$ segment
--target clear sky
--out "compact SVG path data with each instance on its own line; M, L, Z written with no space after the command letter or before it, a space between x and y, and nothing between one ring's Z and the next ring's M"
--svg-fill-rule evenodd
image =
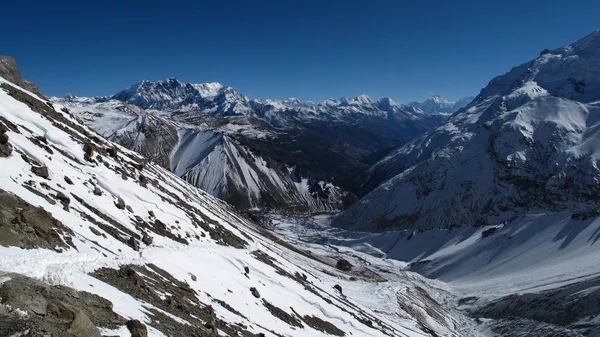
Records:
M535 57L545 48L555 48L574 41L600 27L600 1L556 0L505 0L499 1L451 0L367 0L363 1L289 0L135 1L131 0L15 1L2 3L2 41L0 53L15 57L24 77L38 84L45 94L61 96L68 93L84 96L109 95L144 79L154 81L173 76L187 82L221 82L252 98L297 98L316 101L365 93L373 98L390 97L399 102L421 100L434 93L450 99L476 94L491 78Z

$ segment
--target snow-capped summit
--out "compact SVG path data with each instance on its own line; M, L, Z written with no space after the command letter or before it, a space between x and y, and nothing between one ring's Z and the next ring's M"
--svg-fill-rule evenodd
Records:
M185 83L174 77L154 82L145 80L129 87L112 96L112 99L120 100L126 103L135 105L145 109L161 110L168 112L172 112L196 110L211 110L216 114L221 114L242 112L248 109L245 105L248 103L248 99L244 96L236 92L231 87L226 87L217 82L197 84ZM222 105L220 110L216 105L217 102Z
M456 111L465 106L472 101L474 97L470 96L464 97L459 99L455 102L447 100L438 95L434 95L421 102L411 102L406 105L412 106L420 109L429 114L434 113L444 113L448 114Z
M378 187L340 216L335 223L348 228L380 229L392 226L407 228L455 227L465 224L484 224L535 211L563 211L586 212L600 207L600 118L600 33L597 31L570 45L545 52L535 59L523 64L492 80L471 103L451 116L446 123L394 151L371 168L365 186Z

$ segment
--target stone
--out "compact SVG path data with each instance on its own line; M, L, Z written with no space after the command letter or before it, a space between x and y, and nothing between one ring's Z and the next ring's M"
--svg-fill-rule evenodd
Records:
M261 296L259 292L255 287L251 287L250 290L252 294L255 298L260 298L260 296Z
M244 268L245 274L249 274L249 270L250 271L248 266L244 266Z
M336 264L336 268L343 271L349 271L351 270L353 266L350 262L343 258L339 258Z
M49 233L52 227L52 218L50 214L41 208L30 207L24 210L21 214L21 220L35 229L40 231L45 234Z
M131 205L127 205L126 208L129 212L133 213L134 211Z
M115 203L115 206L119 209L125 209L126 206L124 201L120 196L117 201L117 203Z
M102 191L98 186L94 186L93 194L99 196L103 195L102 194Z
M138 251L139 251L139 243L132 235L127 241L127 243L133 250Z
M66 205L70 204L70 198L62 192L58 191L56 195L56 199L57 199L62 203Z
M342 288L339 284L335 284L333 288L339 291L340 294L342 294Z
M189 272L190 278L191 276L192 281L197 281L197 278L194 274L190 273Z
M107 148L106 151L107 154L112 157L115 158L117 157L118 152L117 148L114 148L110 147L112 148Z
M64 179L67 184L72 185L73 185L73 181L67 176L64 176Z
M98 230L95 228L91 226L89 228L92 233L97 236L102 236L102 233Z
M126 326L129 331L131 335L131 337L146 337L148 336L148 332L146 326L138 320L130 320L126 322Z
M148 180L147 179L143 174L140 174L139 178L139 182L142 187L146 187L147 185Z
M150 236L146 234L144 234L142 238L142 242L147 245L151 245L153 241L153 238Z
M42 177L43 178L48 178L49 176L49 171L47 167L46 166L42 166L36 167L35 166L31 168L31 171L38 176Z
M83 311L79 310L75 313L75 317L70 327L67 332L75 336L80 337L101 337L99 329L95 326L87 315Z
M90 142L86 142L83 146L84 155L84 159L88 161L92 161L93 159L94 147Z
M5 157L7 157L11 155L13 150L12 146L9 144L0 144L0 156Z

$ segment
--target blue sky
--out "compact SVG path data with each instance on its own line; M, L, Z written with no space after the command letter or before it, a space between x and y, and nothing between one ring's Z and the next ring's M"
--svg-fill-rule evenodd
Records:
M38 84L46 95L61 95L68 93L84 96L112 94L143 79L157 80L173 76L187 82L221 82L250 97L267 98L297 97L304 100L320 100L365 93L374 98L390 97L399 102L421 100L434 93L452 99L477 93L491 78L535 57L545 48L555 48L574 41L600 27L600 1L511 0L497 1L439 0L385 1L381 0L359 1L298 0L294 1L239 0L215 1L11 1L2 5L2 53L15 57L24 77Z

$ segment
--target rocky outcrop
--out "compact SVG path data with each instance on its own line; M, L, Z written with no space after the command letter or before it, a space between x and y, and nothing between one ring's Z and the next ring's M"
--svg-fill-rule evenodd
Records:
M45 97L41 93L38 87L33 83L27 80L21 78L20 72L14 59L14 58L7 56L0 56L0 76L13 83L18 85L23 88L41 97Z
M113 312L111 302L99 296L61 286L51 286L43 282L24 276L16 274L8 274L0 272L0 276L4 281L0 286L0 336L21 336L23 332L28 331L27 336L62 336L85 337L100 337L100 331L97 327L102 327L114 329L125 324L125 319Z

